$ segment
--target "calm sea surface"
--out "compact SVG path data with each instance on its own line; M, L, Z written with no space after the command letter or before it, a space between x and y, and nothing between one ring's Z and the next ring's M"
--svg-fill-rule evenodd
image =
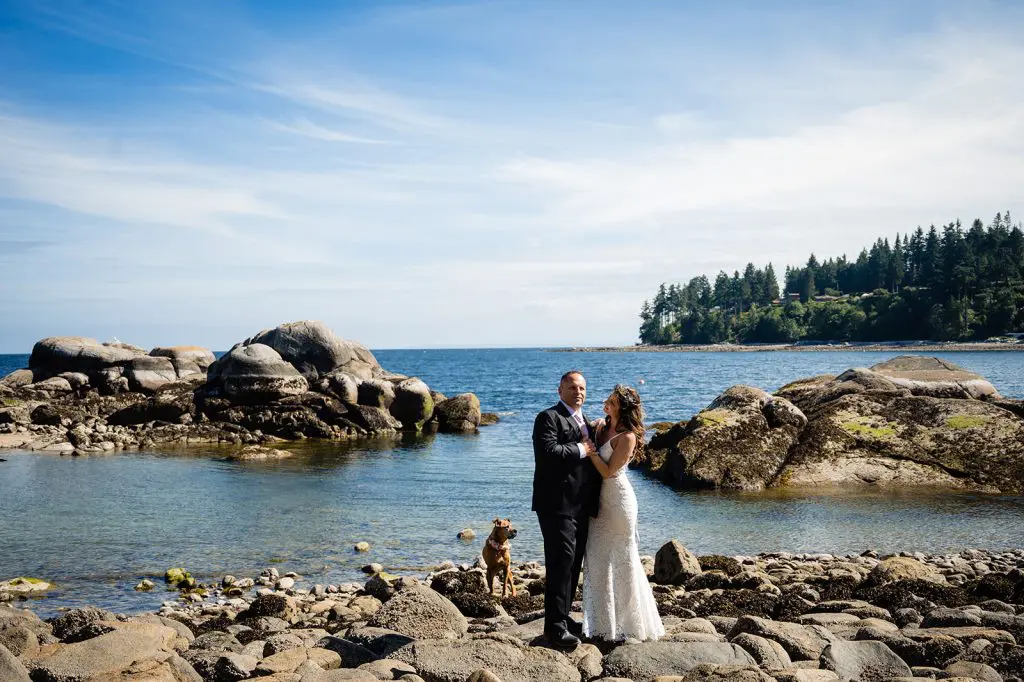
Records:
M152 609L171 595L158 589L148 595L131 589L143 577L160 577L169 566L185 566L200 580L218 578L225 573L251 577L270 564L321 583L364 579L358 567L375 560L393 571L421 572L441 560L474 561L494 516L510 517L521 532L514 544L515 559L542 559L540 532L529 508L533 465L529 434L534 413L555 402L558 376L568 368L581 368L589 378L589 406L596 417L603 397L618 381L639 386L651 421L687 419L730 385L743 383L771 390L797 378L874 364L896 353L841 352L703 353L554 353L536 350L381 350L375 355L386 369L421 377L432 387L450 395L468 390L477 393L485 410L500 413L501 422L473 436L441 435L419 439L297 446L295 459L271 463L223 462L224 449L133 453L77 458L6 451L0 464L0 579L26 574L55 582L60 588L32 606L42 613L88 603L127 612ZM1024 497L950 493L808 490L758 493L677 493L636 472L629 472L639 500L642 551L652 553L667 540L677 537L697 553L745 554L776 550L848 553L866 549L944 551L1024 547ZM949 353L939 355L988 377L1005 396L1024 397L1024 353ZM27 356L0 356L0 375L27 364ZM473 527L481 537L467 544L454 537L461 528ZM352 545L364 539L373 546L368 554L354 554Z

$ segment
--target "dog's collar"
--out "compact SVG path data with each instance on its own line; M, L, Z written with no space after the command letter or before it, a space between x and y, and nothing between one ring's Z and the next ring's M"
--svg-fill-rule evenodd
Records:
M494 539L489 537L487 540L487 544L494 549L500 551L504 551L510 549L510 544L507 539L503 544L498 544Z

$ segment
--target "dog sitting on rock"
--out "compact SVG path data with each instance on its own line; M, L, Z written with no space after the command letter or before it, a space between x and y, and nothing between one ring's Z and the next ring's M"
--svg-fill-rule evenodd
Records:
M493 581L495 576L502 575L502 598L506 597L506 591L510 592L512 597L516 597L516 592L511 569L511 548L510 541L516 537L518 531L512 526L510 519L495 518L493 522L494 526L486 541L482 551L482 555L487 568L487 583L490 594L494 595L494 586Z

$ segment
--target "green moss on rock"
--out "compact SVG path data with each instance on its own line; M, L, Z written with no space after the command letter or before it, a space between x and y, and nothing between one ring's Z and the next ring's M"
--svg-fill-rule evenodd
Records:
M182 590L195 588L196 581L187 570L179 567L167 569L164 579L166 583L171 586Z
M726 425L730 420L730 415L729 411L722 409L713 409L700 412L696 417L701 426L705 426L718 427Z
M868 436L876 438L887 438L895 436L897 433L896 425L888 422L884 425L880 426L874 426L859 420L851 420L841 424L842 428L848 432L855 435Z
M46 591L52 587L51 583L41 579L23 576L19 576L5 581L0 581L0 593L6 593L27 594Z
M986 425L989 421L988 417L981 415L955 415L947 418L945 424L948 428L957 429L963 429L977 427Z

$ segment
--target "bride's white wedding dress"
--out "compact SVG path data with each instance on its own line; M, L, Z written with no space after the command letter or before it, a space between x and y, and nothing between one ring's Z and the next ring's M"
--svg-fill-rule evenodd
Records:
M637 523L638 505L624 465L614 476L603 479L598 516L590 520L585 556L583 595L583 630L585 635L612 641L633 638L643 641L661 638L665 632L648 579L640 560L638 542ZM606 464L611 458L613 437L599 449L598 454Z

